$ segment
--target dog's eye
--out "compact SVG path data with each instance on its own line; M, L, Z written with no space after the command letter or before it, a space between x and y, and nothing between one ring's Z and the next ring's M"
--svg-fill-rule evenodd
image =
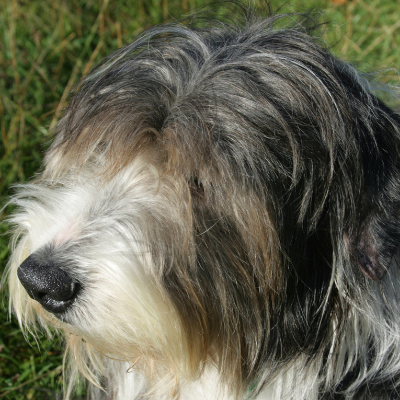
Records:
M190 192L193 198L201 199L204 198L204 188L202 182L196 177L195 177L189 181L189 186Z

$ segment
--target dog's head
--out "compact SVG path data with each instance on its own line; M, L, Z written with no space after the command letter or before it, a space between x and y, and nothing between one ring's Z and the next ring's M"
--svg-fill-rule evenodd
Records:
M123 359L153 372L170 370L189 379L198 376L207 363L215 365L223 378L239 391L256 382L260 382L301 355L309 354L321 364L334 354L348 328L345 322L359 309L366 318L363 334L370 336L370 328L385 304L376 305L379 281L384 280L399 241L399 117L372 95L367 84L352 67L339 60L311 37L312 23L275 29L279 17L273 16L265 20L252 19L246 26L191 30L182 26L154 27L136 41L113 54L81 83L58 126L53 144L46 156L44 173L32 184L24 185L14 200L21 208L13 218L18 238L10 266L11 302L21 324L52 324L65 331L68 343L82 370L94 380L84 363L106 356ZM344 376L357 352L350 344L335 374Z

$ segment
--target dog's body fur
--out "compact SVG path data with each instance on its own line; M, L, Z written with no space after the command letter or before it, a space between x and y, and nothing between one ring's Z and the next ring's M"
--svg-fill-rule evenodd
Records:
M82 83L57 127L55 139L45 159L45 171L34 183L22 186L14 201L21 208L12 219L17 227L9 273L11 304L22 326L53 325L64 332L67 344L66 397L70 397L78 371L91 381L89 394L94 399L243 399L397 399L400 365L399 269L396 257L400 234L400 117L371 94L368 83L350 66L334 57L310 35L314 29L308 16L289 16L294 25L276 28L283 17L274 15L262 20L250 16L244 28L219 25L202 31L178 26L156 27L146 32L141 38L115 53Z

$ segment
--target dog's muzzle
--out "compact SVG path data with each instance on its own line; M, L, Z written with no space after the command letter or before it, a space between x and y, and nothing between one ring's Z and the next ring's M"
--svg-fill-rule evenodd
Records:
M35 259L35 254L31 254L18 268L17 274L20 281L31 298L39 302L43 308L57 316L66 312L74 302L81 288L80 283L76 281L62 269L52 263L44 263L40 262Z

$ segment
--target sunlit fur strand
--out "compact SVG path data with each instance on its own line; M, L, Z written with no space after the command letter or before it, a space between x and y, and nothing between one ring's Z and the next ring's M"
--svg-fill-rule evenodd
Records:
M16 244L9 266L11 305L21 324L32 328L36 322L65 331L68 353L66 357L66 398L70 398L79 372L92 382L88 395L93 399L205 399L379 399L392 399L400 385L399 272L396 254L400 235L400 117L378 100L363 77L353 67L334 57L313 35L318 24L308 15L271 16L263 20L249 14L246 23L193 30L180 25L156 26L106 60L82 82L57 127L54 142L46 156L43 176L33 184L22 186L13 201L20 208L11 221L16 227ZM43 259L55 260L85 288L60 322L30 299L16 277L17 267L33 252Z

